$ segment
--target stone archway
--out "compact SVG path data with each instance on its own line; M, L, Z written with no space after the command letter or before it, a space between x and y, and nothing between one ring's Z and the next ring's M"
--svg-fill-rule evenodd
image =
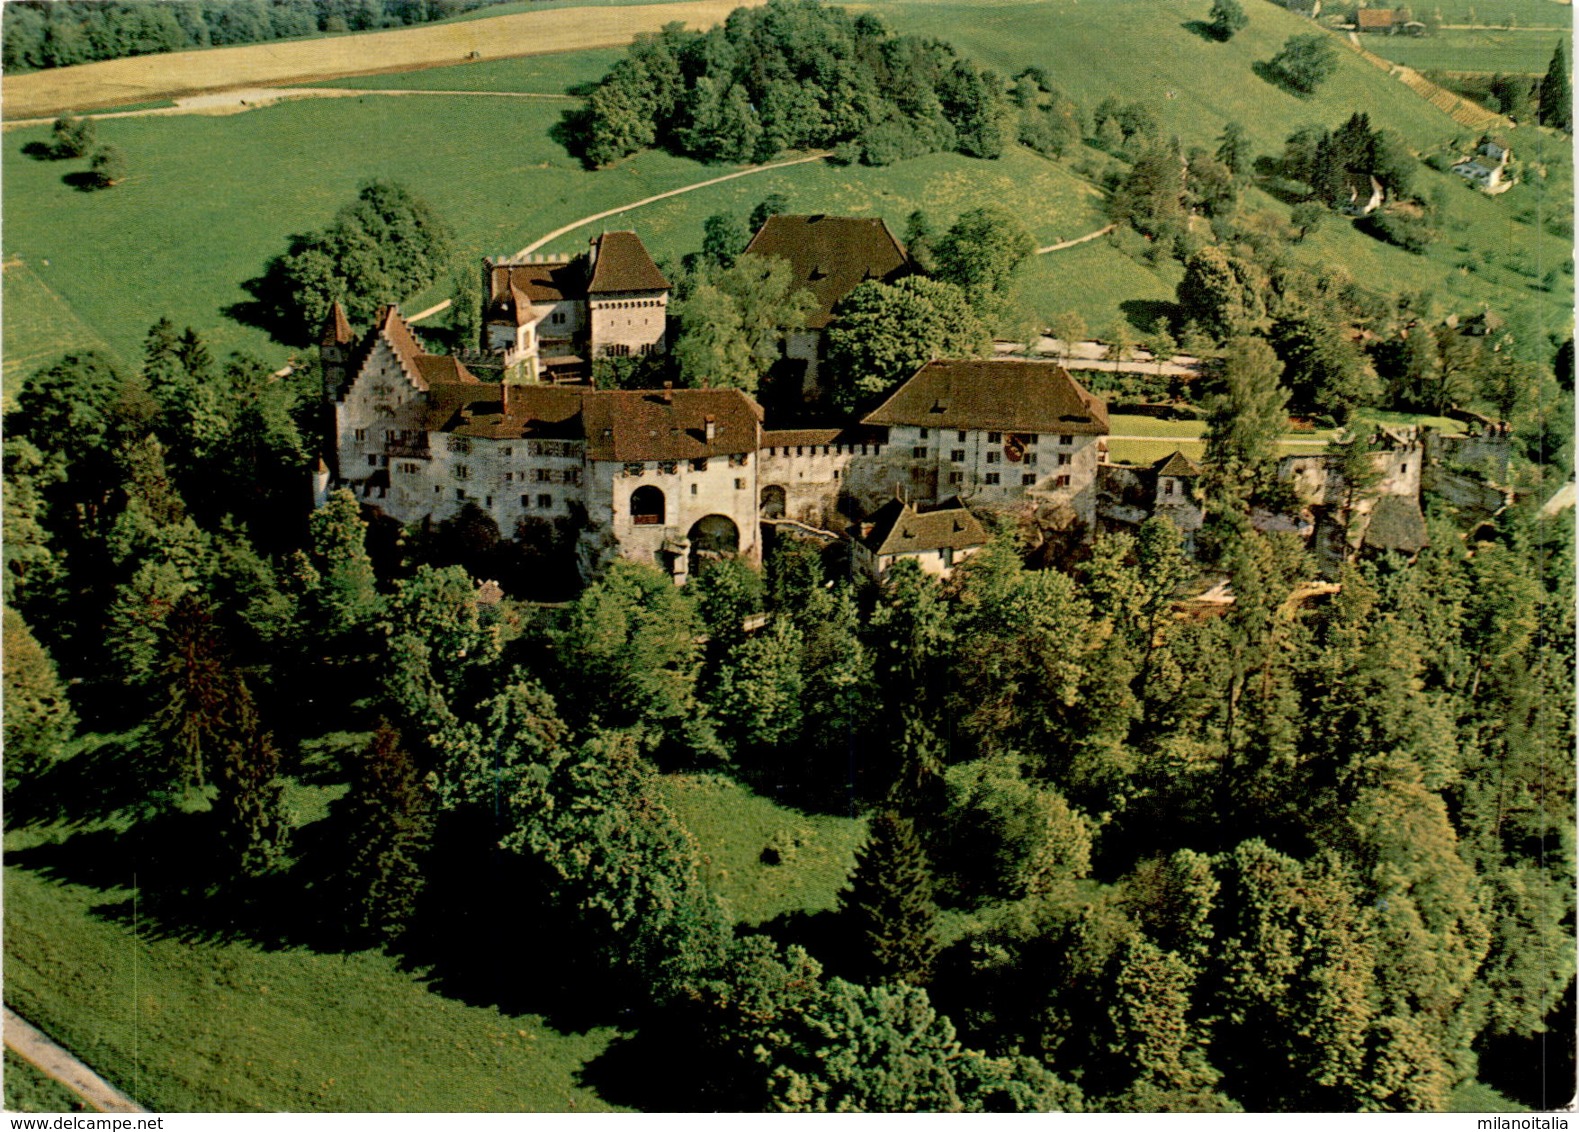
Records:
M691 527L687 537L690 544L690 572L694 576L705 562L738 554L740 547L739 529L732 519L724 515L712 514L702 518Z
M630 513L634 525L663 525L666 515L666 502L663 492L655 486L648 485L637 488L630 496Z
M768 485L761 488L760 517L764 519L781 519L786 516L787 502L786 488L778 485Z

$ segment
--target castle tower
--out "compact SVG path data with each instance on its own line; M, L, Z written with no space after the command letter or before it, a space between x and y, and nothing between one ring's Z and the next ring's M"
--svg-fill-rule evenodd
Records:
M337 397L346 380L351 351L355 337L344 310L339 302L335 300L326 316L319 341L320 357L326 394L331 397Z

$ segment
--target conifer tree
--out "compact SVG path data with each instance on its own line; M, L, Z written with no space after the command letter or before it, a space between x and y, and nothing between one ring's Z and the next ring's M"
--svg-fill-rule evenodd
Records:
M215 776L214 811L218 819L220 841L228 863L232 863L245 875L259 876L277 865L284 851L287 831L283 809L283 791L279 779L280 755L271 735L263 730L252 697L243 679L237 677L227 707L231 718L229 732L219 746L219 763Z
M426 880L422 865L434 831L429 796L418 767L402 743L400 735L387 721L381 721L368 745L351 763L351 787L335 816L341 823L342 841L351 851L341 876L346 896L347 926L356 932L392 937L409 919Z
M1541 81L1539 91L1539 123L1570 133L1572 126L1572 94L1567 57L1563 40L1558 41L1545 76Z
M166 701L155 718L156 730L170 759L172 775L191 787L202 789L208 777L210 765L227 739L237 680L225 661L211 612L192 594L179 597L168 617L166 650L161 668L167 679Z
M858 853L850 887L841 894L841 906L865 964L865 974L875 981L900 981L920 986L928 983L938 948L936 929L937 909L932 897L932 878L926 855L911 820L892 811L879 812L869 822L868 839Z

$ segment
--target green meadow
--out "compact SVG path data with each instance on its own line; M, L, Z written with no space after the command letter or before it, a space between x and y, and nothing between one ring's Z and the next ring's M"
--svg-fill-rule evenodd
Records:
M1447 28L1434 35L1416 38L1407 36L1367 36L1364 41L1368 49L1381 56L1420 71L1432 70L1544 74L1557 43L1568 38L1565 31L1493 28L1461 29Z
M7 1048L4 1053L4 1109L9 1112L33 1112L62 1113L87 1111L88 1107L77 1095Z
M257 943L212 932L185 931L140 912L134 867L117 868L105 847L126 834L121 822L13 829L6 837L4 974L8 1003L138 1101L162 1111L608 1111L581 1075L618 1035L607 1026L561 1033L536 1014L513 1014L447 997L392 955L371 951L340 953ZM807 814L774 803L719 775L677 775L664 779L665 792L702 850L705 878L743 924L757 924L786 913L833 909L864 833L864 820ZM62 1112L62 1101L49 1081L7 1063L7 1108ZM340 789L290 785L287 802L299 824L322 818L326 798Z
M19 151L46 136L43 127L6 133L6 381L62 349L101 344L134 365L146 327L162 315L205 331L221 353L240 348L283 363L290 351L227 312L250 297L242 288L295 233L323 226L366 177L398 179L429 199L457 231L460 259L512 252L564 223L730 171L651 152L596 173L585 170L549 136L565 105L555 100L369 96L290 102L231 116L116 119L100 123L102 138L127 153L132 176L111 191L82 194L61 181L83 163L36 162ZM1188 145L1211 145L1229 119L1243 123L1259 153L1276 153L1289 132L1312 122L1335 125L1356 108L1403 134L1420 153L1463 150L1475 139L1406 88L1343 50L1337 75L1312 99L1298 99L1256 76L1254 65L1271 57L1289 34L1309 33L1311 24L1271 4L1252 5L1250 26L1225 45L1192 31L1200 6L1187 0L1094 4L1068 0L896 0L868 5L899 31L942 36L975 58L1007 73L1036 63L1087 108L1106 97L1141 102ZM1475 193L1450 174L1419 168L1420 188L1446 192L1444 236L1421 257L1381 244L1335 216L1293 253L1323 267L1335 264L1378 291L1430 290L1447 310L1505 305L1512 295L1537 306L1554 328L1571 312L1571 161L1560 143L1528 127L1512 133L1515 154L1525 162L1524 182L1495 201ZM636 227L661 260L696 247L704 217L727 207L743 213L769 192L782 193L798 210L885 216L897 230L914 207L927 208L942 224L978 203L1001 202L1020 216L1040 245L1072 238L1102 225L1100 191L1073 171L1091 151L1054 163L1017 148L996 162L939 154L882 169L809 164L732 181L610 217L602 225ZM1155 267L1121 254L1105 239L1033 260L1015 285L1022 313L1037 320L1073 308L1099 333L1121 317L1143 327L1177 284L1179 266L1164 257ZM335 84L391 88L558 93L599 76L616 53L596 51L436 68ZM1286 221L1288 205L1252 188L1242 205L1274 226ZM575 251L594 232L591 227L563 236L544 250ZM449 296L447 282L407 301L413 309Z

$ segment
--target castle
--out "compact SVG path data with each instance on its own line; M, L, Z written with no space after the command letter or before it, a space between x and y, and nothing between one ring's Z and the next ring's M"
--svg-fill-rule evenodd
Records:
M1096 474L1108 427L1105 407L1055 363L1007 360L929 362L863 419L835 429L768 430L756 401L734 389L601 390L554 381L557 373L590 357L664 350L668 285L634 232L599 236L585 259L486 260L485 340L490 348L486 381L458 357L428 353L393 306L384 308L371 328L357 335L336 305L320 339L326 385L334 410L332 462L320 468L317 491L349 486L365 504L403 523L446 518L475 503L510 537L523 519L580 519L580 559L590 572L614 555L658 565L680 583L707 557L733 554L759 564L761 524L785 520L836 533L898 496L919 507L953 498L967 505L1035 511L1057 523L1094 523Z

